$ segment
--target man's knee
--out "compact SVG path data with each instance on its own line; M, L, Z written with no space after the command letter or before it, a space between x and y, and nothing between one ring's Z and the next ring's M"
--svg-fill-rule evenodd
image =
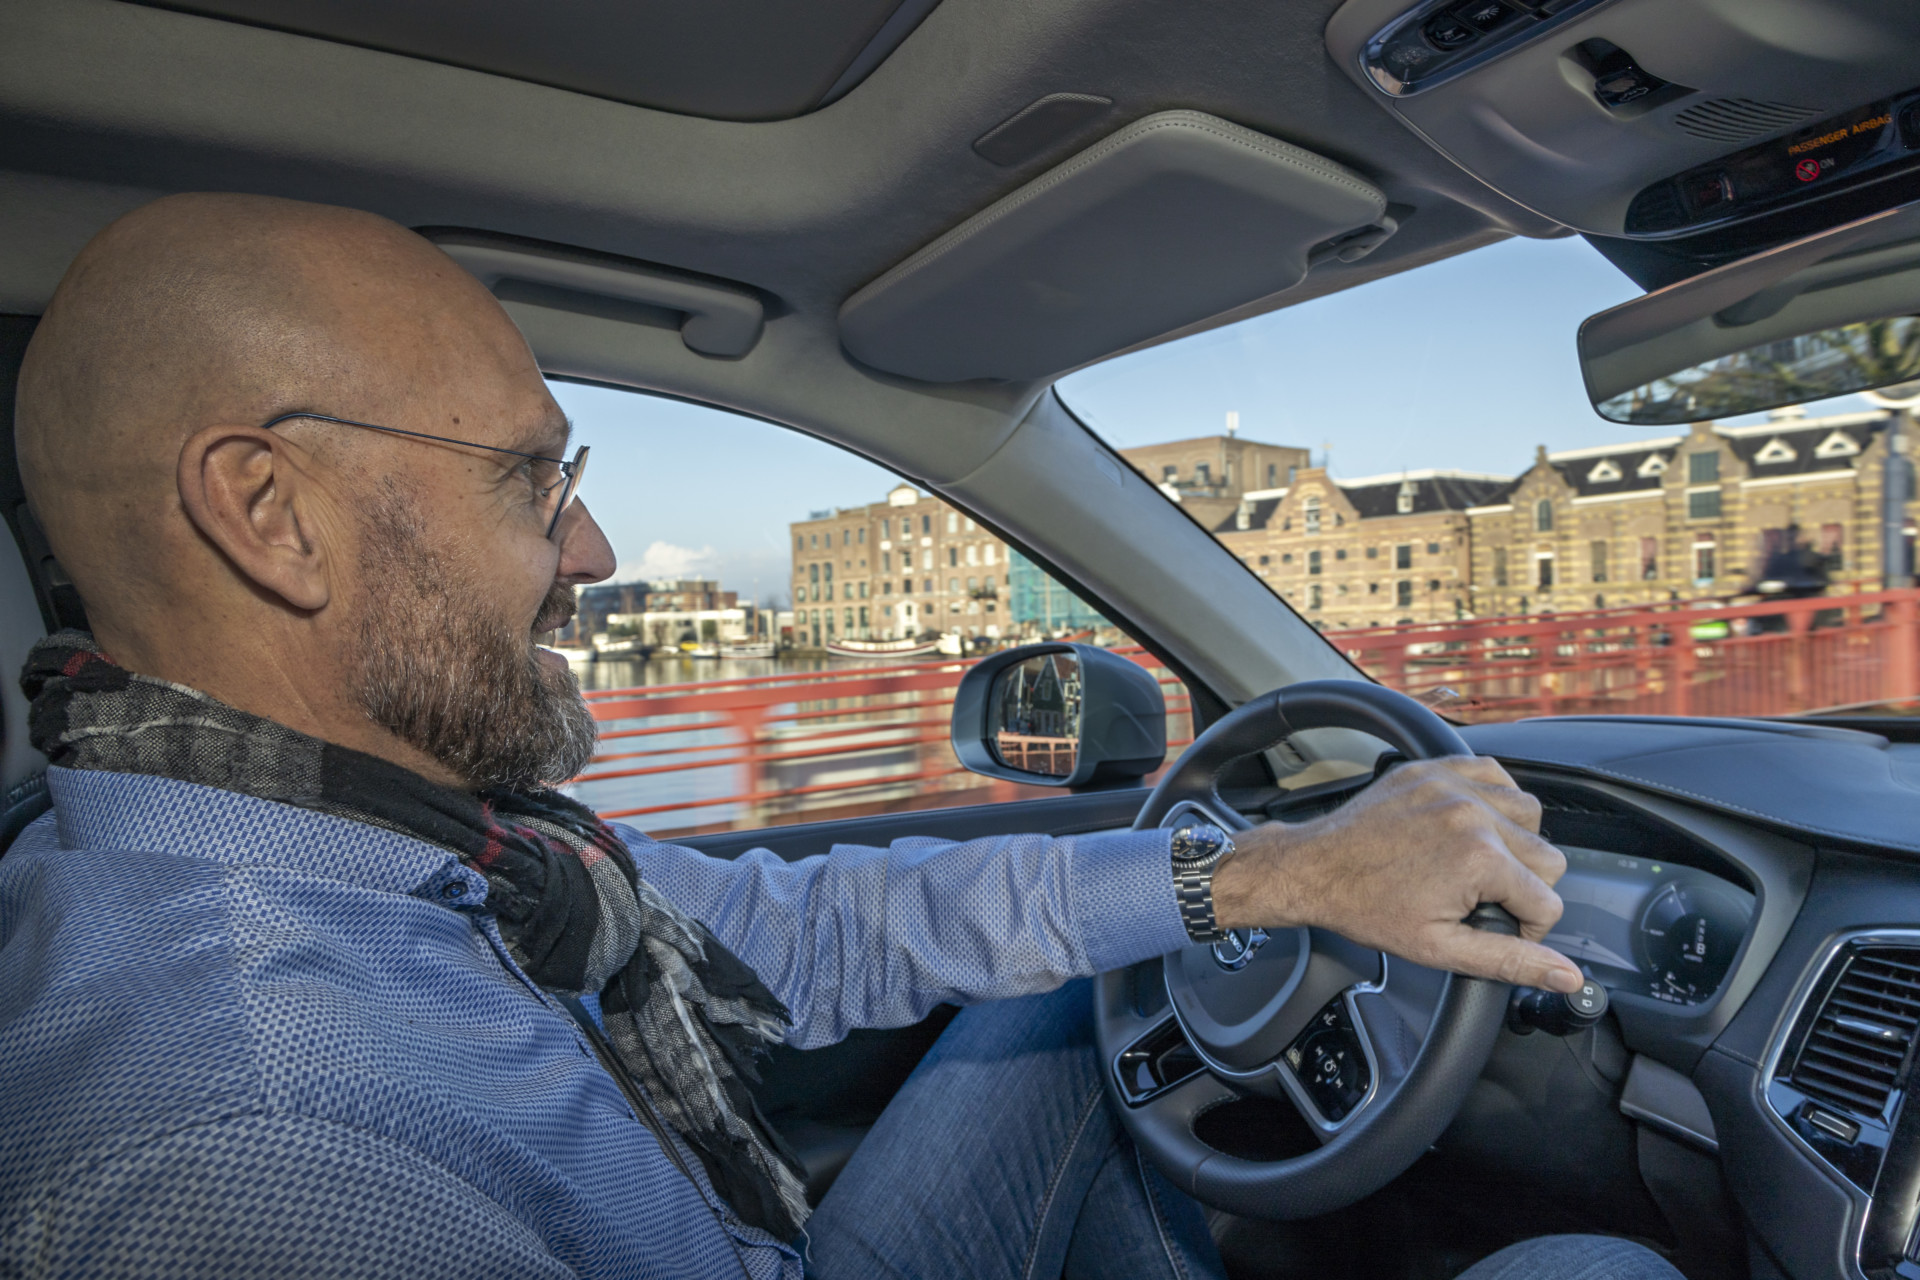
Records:
M1461 1275L1460 1280L1682 1280L1681 1274L1671 1264L1641 1245L1615 1237L1580 1235L1541 1237L1515 1244L1486 1258Z

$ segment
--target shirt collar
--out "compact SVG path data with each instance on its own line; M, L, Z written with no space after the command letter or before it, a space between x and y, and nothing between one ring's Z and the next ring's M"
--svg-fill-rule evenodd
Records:
M234 792L156 776L51 767L47 773L61 847L130 849L191 857L233 865L269 866L333 879L372 890L421 896L462 908L478 907L487 894L485 878L462 864L453 852L419 839L365 823Z

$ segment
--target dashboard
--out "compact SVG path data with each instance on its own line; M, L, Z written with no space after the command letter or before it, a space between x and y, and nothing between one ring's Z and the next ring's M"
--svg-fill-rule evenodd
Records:
M1709 872L1641 855L1562 845L1569 869L1556 887L1566 907L1560 923L1545 941L1613 992L1628 992L1664 1003L1693 1008L1716 996L1750 927L1757 900L1752 892Z

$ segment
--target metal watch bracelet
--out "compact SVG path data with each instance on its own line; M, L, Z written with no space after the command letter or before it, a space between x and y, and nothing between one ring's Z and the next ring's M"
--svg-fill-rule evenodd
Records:
M1210 824L1198 823L1175 828L1171 841L1172 870L1178 910L1190 940L1199 945L1218 941L1226 935L1218 926L1215 914L1212 885L1214 871L1223 860L1234 852L1233 842L1223 830Z

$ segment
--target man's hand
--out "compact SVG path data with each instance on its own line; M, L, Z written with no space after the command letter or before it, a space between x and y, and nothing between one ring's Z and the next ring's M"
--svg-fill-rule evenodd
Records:
M1216 919L1222 929L1314 925L1427 966L1568 993L1581 987L1584 978L1571 961L1539 943L1561 916L1563 904L1550 887L1567 869L1563 855L1538 835L1541 806L1490 758L1454 757L1398 766L1332 813L1299 825L1269 823L1234 837L1238 852L1216 870L1213 887ZM1499 903L1519 920L1523 934L1518 939L1469 928L1462 920L1481 902Z

